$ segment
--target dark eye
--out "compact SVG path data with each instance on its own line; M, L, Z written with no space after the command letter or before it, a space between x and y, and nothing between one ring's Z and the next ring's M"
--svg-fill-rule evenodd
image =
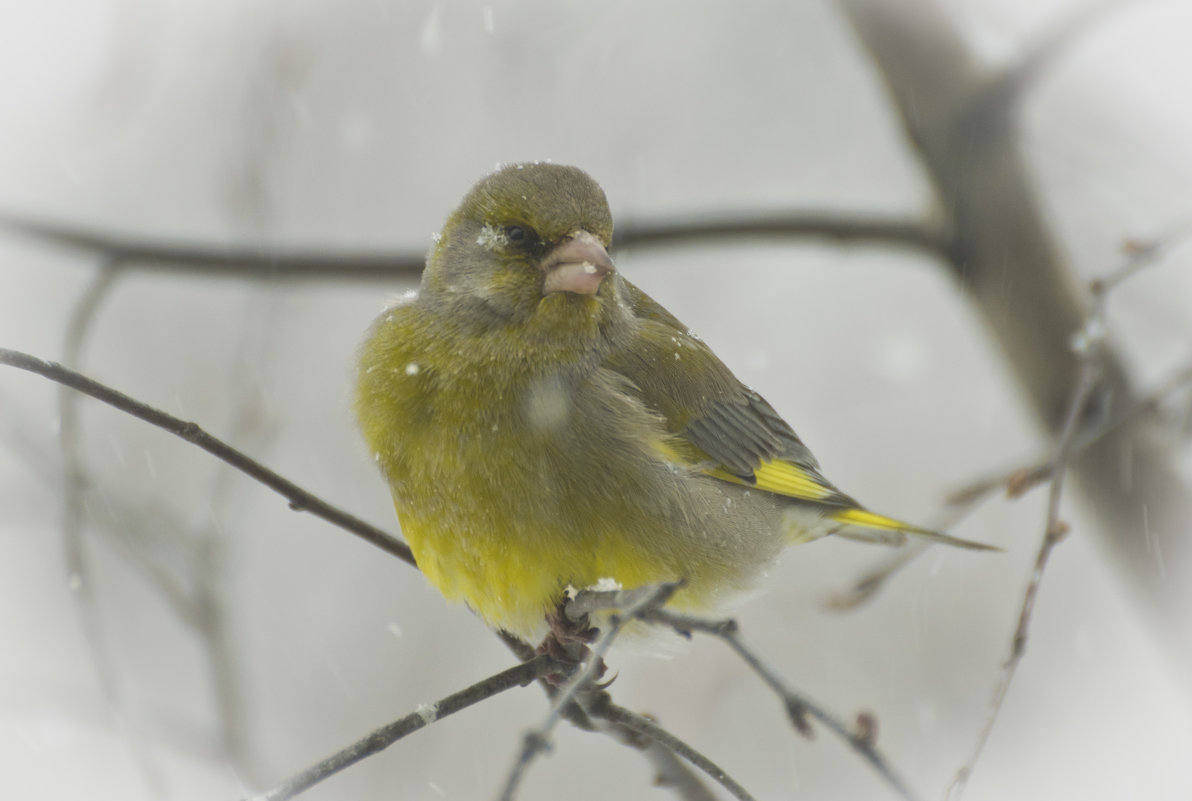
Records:
M530 239L530 232L525 228L521 226L510 226L505 229L506 236L510 243L519 246L526 244Z

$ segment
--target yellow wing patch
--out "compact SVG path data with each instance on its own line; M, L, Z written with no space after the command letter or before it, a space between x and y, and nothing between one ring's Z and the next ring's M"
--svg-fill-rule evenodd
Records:
M814 475L791 462L782 460L763 460L754 470L755 482L749 482L720 468L709 470L708 474L720 479L801 500L812 501L820 501L838 494L836 490L826 485Z

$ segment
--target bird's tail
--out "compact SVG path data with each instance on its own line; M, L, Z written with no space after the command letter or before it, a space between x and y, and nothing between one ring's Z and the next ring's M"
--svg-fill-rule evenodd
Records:
M901 521L858 508L849 508L831 511L826 517L837 525L830 533L854 540L892 545L904 545L909 537L971 550L1000 551L997 547L914 526Z

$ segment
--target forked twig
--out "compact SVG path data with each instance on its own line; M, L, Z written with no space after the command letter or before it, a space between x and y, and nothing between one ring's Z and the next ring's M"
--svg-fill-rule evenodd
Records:
M603 664L603 658L627 622L640 617L648 610L664 604L677 589L677 583L648 586L621 594L627 602L625 606L609 615L608 625L577 670L553 699L550 711L541 725L525 735L521 749L509 771L498 798L502 801L513 801L522 779L536 757L547 748L551 733L563 715L565 709L583 693L593 688ZM576 616L583 617L583 611Z
M1073 346L1080 357L1080 372L1068 406L1053 457L1049 461L1050 489L1043 535L1029 580L1023 596L1009 654L994 689L984 724L968 757L958 770L947 791L949 801L959 801L995 726L1009 689L1024 655L1035 604L1050 557L1055 547L1067 534L1069 526L1060 519L1060 507L1067 467L1090 401L1097 386L1101 366L1099 358L1105 335L1105 306L1108 293L1122 281L1138 272L1140 266L1133 260L1114 275L1092 284L1093 307L1088 316L1084 328L1074 338ZM1150 263L1154 254L1146 253L1141 256Z
M812 700L789 689L778 675L759 657L741 641L736 621L729 619L709 620L659 609L647 612L641 616L646 621L670 627L682 635L688 636L695 631L712 635L725 642L781 699L792 724L802 735L809 736L812 730L808 721L809 717L819 721L842 739L871 765L883 780L905 801L914 801L916 797L903 780L896 775L886 760L875 746L875 724L872 717L864 713L859 715L855 726L849 726Z
M1066 466L1077 427L1096 385L1097 367L1093 358L1087 358L1083 365L1078 384L1074 392L1052 462L1051 487L1044 533L1022 602L1009 656L994 691L987 717L969 757L958 771L948 790L948 798L956 801L960 798L992 732L1009 689L1024 654L1035 603L1050 556L1054 548L1066 535L1069 527L1059 518L1059 506L1062 495Z
M1027 464L978 479L950 493L945 500L945 507L931 527L946 531L1000 491L1010 498L1017 498L1051 480L1055 472L1054 453ZM1180 220L1153 238L1144 241L1128 240L1122 245L1128 259L1117 271L1090 283L1097 308L1089 318L1101 321L1090 327L1098 332L1104 324L1101 308L1109 294L1121 284L1160 261L1192 236L1192 220ZM1080 425L1069 446L1068 461L1075 460L1106 438L1157 409L1163 401L1192 384L1192 360L1174 371L1165 379L1098 426ZM846 589L832 594L824 602L828 608L843 610L851 609L871 599L893 575L927 550L927 546L912 543L865 572Z

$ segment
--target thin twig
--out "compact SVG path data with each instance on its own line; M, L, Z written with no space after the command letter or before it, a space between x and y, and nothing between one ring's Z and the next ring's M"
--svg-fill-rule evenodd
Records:
M815 718L836 734L869 763L896 794L907 801L913 801L916 797L901 778L897 776L882 754L876 749L872 718L866 714L858 715L858 725L849 726L815 702L787 687L780 677L741 641L736 621L729 619L709 620L672 612L660 608L643 613L642 620L668 626L686 637L696 631L714 636L724 641L781 699L792 725L804 736L810 736L811 730L807 717Z
M716 781L740 801L750 801L754 797L749 793L719 766L690 745L646 717L633 712L610 702L600 705L593 710L594 715L649 739L686 760Z
M753 797L725 771L697 750L649 719L614 705L606 691L594 692L590 689L574 696L572 705L581 709L587 721L599 721L605 725L597 729L641 750L656 767L658 785L668 787L686 801L715 801L712 793L688 765L693 766L728 790L736 798L747 801ZM612 610L624 614L626 609L639 609L633 616L641 620L650 612L660 608L668 596L658 597L654 594L658 587L648 586L626 590L604 591L584 590L566 604L563 614L576 623L592 615ZM669 591L674 591L679 585L662 585Z
M378 729L344 749L330 756L265 793L254 797L253 801L285 801L305 791L320 782L356 763L383 750L402 738L432 723L514 687L526 686L542 676L558 671L562 667L553 657L541 655L480 681L433 704L419 707L416 711Z
M609 617L607 629L591 649L585 661L553 700L552 706L546 718L540 726L525 735L522 748L510 769L498 798L502 801L513 801L522 779L535 758L548 747L551 732L563 716L563 711L579 694L589 689L598 678L604 656L627 622L640 617L648 610L657 608L668 600L679 585L675 583L644 587L626 594L630 601L628 605Z
M1054 462L1050 456L1022 466L978 479L948 494L943 515L948 521L932 523L929 528L947 530L999 492L1012 499L1020 497L1047 483L1054 474ZM1088 450L1123 426L1131 424L1157 408L1163 401L1192 384L1192 362L1185 365L1099 428L1079 434L1070 448L1068 458L1070 462L1076 461ZM849 610L871 600L897 572L929 549L929 544L913 542L902 548L852 581L847 588L830 593L823 604L832 610Z
M1003 667L992 697L985 721L970 755L958 770L947 791L949 801L959 801L998 719L1010 686L1024 655L1035 604L1046 568L1054 548L1066 535L1068 528L1059 515L1066 469L1073 445L1089 402L1097 385L1100 366L1098 356L1103 337L1104 292L1095 292L1095 308L1090 315L1083 336L1081 369L1051 461L1051 483L1043 536L1022 601L1009 655Z
M947 531L1000 490L1009 498L1017 498L1049 481L1054 476L1054 455L1049 455L1024 465L973 481L948 494L941 516L929 527ZM1068 460L1074 462L1101 441L1158 408L1162 402L1192 383L1191 360L1099 426L1080 425L1070 446ZM1171 251L1187 243L1192 233L1192 219L1183 219L1174 223L1161 233L1145 241L1129 240L1122 246L1128 256L1125 263L1113 272L1092 282L1091 290L1100 304L1117 286L1170 255ZM928 549L924 544L912 543L861 575L846 589L832 593L825 601L825 607L838 610L851 609L871 599L892 576Z
M603 703L592 705L592 716L600 725L596 730L612 737L620 743L637 749L650 761L655 770L655 785L669 789L682 801L716 801L716 796L695 771L700 770L709 775L717 773L707 769L713 763L690 746L665 730L653 720L654 728L666 735L662 737L651 737L651 732L624 722L615 715L610 716L607 711L621 709L604 697ZM628 712L637 719L645 717ZM726 776L733 786L740 786Z
M1082 454L1101 440L1123 426L1130 424L1156 409L1164 400L1192 384L1192 362L1175 371L1151 390L1096 430L1082 433L1077 435L1069 450L1069 462L1078 459ZM1049 481L1054 473L1054 458L1044 458L1027 465L1000 473L994 476L976 481L952 493L949 498L949 503L968 503L972 499L1000 490L1012 498L1017 498Z
M583 731L603 733L642 752L655 768L657 785L671 788L682 801L716 801L715 797L694 772L671 750L651 739L644 738L630 728L605 720L605 726L598 726L586 710L577 703L571 702L563 708L562 715L570 723ZM523 641L505 632L496 632L502 640L519 659L526 661L534 658L535 650ZM560 688L540 678L539 683L552 701L557 697Z
M205 450L285 497L294 511L306 511L349 532L415 567L413 554L405 543L389 534L328 503L269 469L205 431L193 422L184 421L58 364L46 361L22 352L0 348L0 363L38 374L97 399L173 434Z

